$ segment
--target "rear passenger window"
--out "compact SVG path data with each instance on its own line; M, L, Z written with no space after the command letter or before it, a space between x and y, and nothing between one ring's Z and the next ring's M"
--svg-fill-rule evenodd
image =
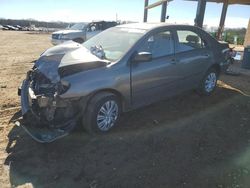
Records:
M183 52L192 50L197 49L205 48L205 42L201 39L199 35L194 32L186 30L178 30L177 33L178 39L178 43L177 52Z
M157 33L151 36L146 40L142 46L139 51L142 52L148 52L152 53L152 57L155 58L161 57L169 55L174 54L174 46L172 36L170 32L171 31L167 31L163 32Z

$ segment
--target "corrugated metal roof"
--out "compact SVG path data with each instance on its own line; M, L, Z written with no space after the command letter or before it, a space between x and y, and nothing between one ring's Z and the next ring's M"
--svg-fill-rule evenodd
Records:
M125 28L138 29L148 30L152 29L156 27L168 25L170 24L164 23L152 23L146 22L144 23L139 23L123 24L115 27Z

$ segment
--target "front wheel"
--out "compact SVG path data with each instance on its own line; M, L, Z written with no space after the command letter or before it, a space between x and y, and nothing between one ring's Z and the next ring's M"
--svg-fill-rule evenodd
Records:
M107 132L116 125L117 122L120 116L121 110L119 99L115 94L103 92L96 95L92 98L87 108L86 112L83 116L83 125L87 132L92 134L95 133L103 133Z
M199 93L203 95L209 95L214 92L215 88L216 89L218 77L218 72L214 69L212 68L208 70L202 81L198 90Z

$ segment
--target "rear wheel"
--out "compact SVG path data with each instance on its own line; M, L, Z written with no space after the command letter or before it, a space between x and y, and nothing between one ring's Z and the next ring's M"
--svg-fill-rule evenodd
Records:
M87 108L86 112L83 116L83 125L87 132L92 134L99 133L103 133L107 132L116 125L118 120L120 116L121 110L120 102L118 97L111 93L103 92L94 96L91 100Z
M199 93L203 95L209 95L214 92L215 88L216 89L218 77L218 73L216 69L212 68L208 70L202 81L198 90Z

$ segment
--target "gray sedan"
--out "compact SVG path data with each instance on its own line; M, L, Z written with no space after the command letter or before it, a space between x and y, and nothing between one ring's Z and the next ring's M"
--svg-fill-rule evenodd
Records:
M152 103L188 90L197 90L200 94L209 95L215 90L219 74L228 67L230 61L228 44L219 42L207 33L199 28L192 26L142 23L144 24L134 24L122 25L108 29L82 44L67 42L51 48L44 52L36 62L33 69L29 71L19 90L21 98L23 120L20 125L35 139L40 142L50 142L68 134L80 122L89 133L103 133L108 131L117 124L120 114Z

